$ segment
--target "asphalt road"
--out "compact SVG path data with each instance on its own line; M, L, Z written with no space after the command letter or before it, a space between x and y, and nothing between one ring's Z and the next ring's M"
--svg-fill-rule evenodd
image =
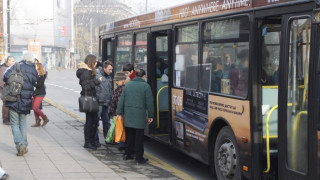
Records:
M80 95L81 88L77 79L75 70L62 70L60 71L54 70L48 72L48 79L45 81L47 94L46 97L67 109L84 118L85 118L85 114L78 111L78 98ZM206 165L172 148L153 140L146 140L145 145L145 151L177 169L197 179L205 180L208 179L214 180L210 173L210 168Z

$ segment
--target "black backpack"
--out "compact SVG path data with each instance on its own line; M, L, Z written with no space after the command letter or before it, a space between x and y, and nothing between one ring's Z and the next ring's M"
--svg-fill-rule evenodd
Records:
M3 92L2 99L6 101L13 102L17 101L17 97L20 95L24 81L23 80L23 76L20 70L20 65L19 63L15 63L15 66L8 79L3 89Z

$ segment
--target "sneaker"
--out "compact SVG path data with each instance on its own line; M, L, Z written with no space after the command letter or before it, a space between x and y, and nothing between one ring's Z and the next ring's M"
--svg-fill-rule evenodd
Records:
M136 160L136 164L144 164L149 161L148 160L147 158L143 158L140 160Z
M27 154L28 152L28 148L26 146L24 149L24 154Z
M24 152L24 146L21 144L20 143L18 150L17 156L23 156Z
M3 122L4 125L8 125L8 126L12 124L8 121L9 122Z
M8 174L4 174L1 178L0 176L0 180L7 180L9 178Z

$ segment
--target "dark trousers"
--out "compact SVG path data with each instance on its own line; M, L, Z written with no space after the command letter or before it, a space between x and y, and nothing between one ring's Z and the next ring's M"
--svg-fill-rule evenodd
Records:
M8 122L10 122L9 113L9 109L7 106L6 108L5 101L3 101L2 111L2 115L3 123Z
M99 118L98 117L98 112L87 112L86 115L86 121L84 127L85 144L89 143L93 143L94 141L94 137L97 130Z
M98 118L100 119L100 117L101 117L103 128L103 132L104 138L106 138L108 131L111 125L109 116L108 112L109 114L108 108L109 110L108 106L99 106ZM99 132L98 129L95 135L95 141L98 142L99 142L99 138L98 134ZM99 127L99 122L98 125Z
M126 133L126 149L125 154L129 155L133 154L133 153L135 149L136 156L136 160L138 161L143 159L144 149L144 129L139 129L127 127L125 127Z

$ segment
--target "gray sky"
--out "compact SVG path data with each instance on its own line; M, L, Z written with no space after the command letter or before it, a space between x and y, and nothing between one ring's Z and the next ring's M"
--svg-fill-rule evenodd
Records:
M147 1L147 6L148 12L150 12L165 8L173 7L178 5L185 4L191 2L198 1L200 0L122 0L129 6L132 7L133 11L140 13L145 13L146 3L146 1Z

